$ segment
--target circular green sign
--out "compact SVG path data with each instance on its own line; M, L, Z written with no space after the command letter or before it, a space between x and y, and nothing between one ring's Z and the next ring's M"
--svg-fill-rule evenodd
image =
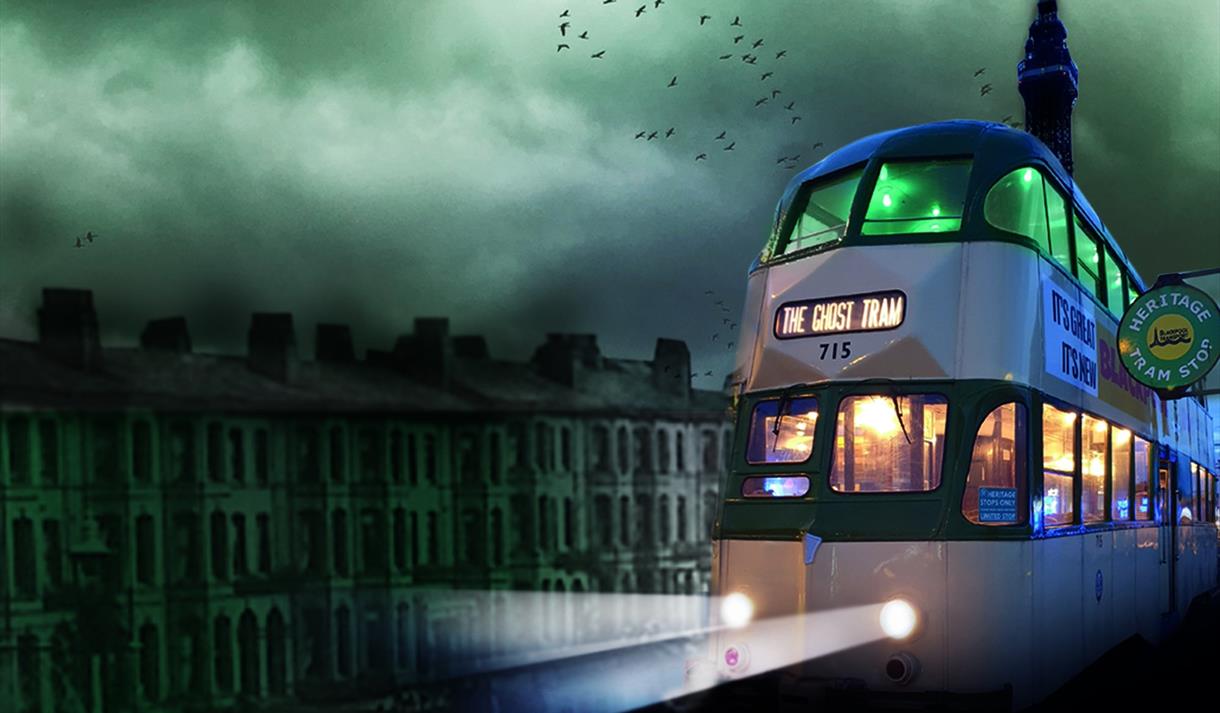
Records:
M1118 333L1118 350L1121 362L1134 379L1148 386L1159 389L1176 389L1198 382L1210 371L1220 357L1220 313L1215 302L1201 290L1185 284L1174 284L1153 289L1137 298L1123 316Z

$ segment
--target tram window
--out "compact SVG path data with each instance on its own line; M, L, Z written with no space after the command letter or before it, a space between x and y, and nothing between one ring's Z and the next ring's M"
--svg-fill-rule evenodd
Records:
M962 503L962 514L972 523L986 525L1016 524L1025 522L1027 506L1026 432L1027 416L1025 406L1018 403L1008 403L993 409L980 425L976 435Z
M1082 483L1081 513L1083 522L1099 522L1106 520L1105 498L1106 457L1108 425L1105 420L1092 417L1087 414L1083 418L1081 430L1081 461Z
M779 399L771 399L759 402L754 407L751 420L749 440L747 450L747 461L752 464L803 462L809 458L813 447L816 422L818 415L818 403L816 397L789 399L785 405L782 419L779 418Z
M1071 256L1069 248L1069 235L1066 202L1062 195L1052 187L1047 192L1047 203L1049 234L1051 246L1051 257L1069 272L1072 272Z
M806 476L757 476L747 478L743 481L742 490L742 495L747 498L783 498L800 497L806 495L810 487L810 479Z
M1125 309L1124 298L1124 283L1122 267L1113 251L1107 247L1105 251L1105 270L1104 279L1106 283L1107 305L1111 313L1120 319Z
M1149 521L1154 519L1154 512L1151 501L1150 486L1151 457L1152 453L1149 442L1142 438L1136 436L1134 440L1134 449L1135 520Z
M971 164L969 159L883 163L870 201L862 229L863 235L882 235L953 232L960 229Z
M1076 276L1086 290L1093 295L1098 295L1098 274L1100 270L1100 254L1097 241L1083 226L1079 219L1079 216L1075 216Z
M1074 435L1077 416L1075 412L1061 410L1049 405L1043 405L1043 505L1044 521L1047 526L1072 525L1074 513L1074 480L1075 456Z
M992 225L1003 230L1032 238L1046 255L1051 253L1047 224L1045 186L1042 174L1032 167L1023 167L1011 172L995 183L986 196L984 207L985 220Z
M781 256L841 239L845 231L854 196L863 172L861 168L840 177L822 181L806 187L807 193L804 206L777 252Z
M1137 300L1140 295L1139 291L1135 286L1134 282L1129 275L1127 281L1127 300L1126 305L1129 306Z
M916 394L893 397L878 395L848 396L841 401L837 418L835 452L829 480L832 489L839 492L914 492L935 490L940 484L944 449L944 435L948 404L943 396L931 394Z
M1111 487L1112 499L1111 515L1113 520L1124 521L1132 519L1130 502L1131 480L1131 431L1115 427L1111 433L1111 465L1112 483Z

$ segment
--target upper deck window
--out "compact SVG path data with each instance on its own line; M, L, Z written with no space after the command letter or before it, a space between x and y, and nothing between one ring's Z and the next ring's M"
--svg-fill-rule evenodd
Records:
M1108 308L1113 315L1120 319L1125 309L1124 296L1124 280L1122 266L1113 250L1107 246L1104 253L1105 258L1104 275L1107 296L1106 300Z
M937 394L913 394L894 397L879 395L848 396L842 400L837 418L835 450L829 481L832 489L839 492L917 492L934 490L940 485L948 400Z
M784 404L782 420L780 416L780 399L765 400L756 404L752 414L747 452L747 461L752 464L803 462L808 459L812 451L819 403L815 397L788 399Z
M969 158L927 161L889 162L882 164L869 204L862 229L862 235L882 235L953 232L960 229L971 164Z
M1001 229L1031 238L1047 254L1051 254L1046 211L1045 180L1039 171L1031 167L1023 167L1009 173L994 184L986 196L984 207L985 218L989 224Z
M818 181L804 187L804 204L792 225L791 229L783 238L776 252L777 255L785 255L841 239L845 232L851 207L863 170L858 168L849 172Z
M1101 253L1098 246L1098 241L1083 225L1078 216L1074 216L1075 226L1076 264L1075 275L1085 289L1095 296L1099 295L1098 285L1101 268Z
M1069 242L1070 236L1067 215L1067 202L1061 193L1051 185L1047 193L1047 207L1051 248L1051 257L1068 271L1072 270Z

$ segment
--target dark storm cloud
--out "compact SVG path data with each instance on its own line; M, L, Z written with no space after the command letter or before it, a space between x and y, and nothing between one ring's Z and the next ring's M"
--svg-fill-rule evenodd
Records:
M669 3L636 19L629 8L581 0L539 3L397 1L360 3L248 2L198 3L2 3L0 20L0 334L27 336L39 286L91 286L110 332L134 338L145 318L188 313L199 344L240 344L249 310L292 310L306 343L317 320L352 322L361 345L385 346L417 316L450 315L456 332L489 333L494 351L524 356L548 330L596 331L609 352L644 356L658 335L688 339L700 371L727 367L727 352L709 342L722 316L702 292L713 289L739 310L745 268L761 246L776 199L791 174L775 167L775 157L800 153L802 166L856 137L896 126L946 118L1023 117L1014 74L1034 1ZM1220 230L1220 5L1210 0L1151 4L1062 0L1070 45L1081 68L1081 97L1075 114L1078 179L1144 275L1220 261L1213 238ZM574 31L589 30L590 40L566 38L572 49L557 54L559 11L571 7ZM104 234L88 251L71 249L72 236L88 229ZM981 65L997 91L979 98L973 70ZM758 66L739 61L746 44L762 37ZM770 86L782 89L779 105L752 107ZM636 132L674 128L674 137L633 141ZM733 47L732 16L741 14L747 41ZM730 154L711 138L724 129L738 145ZM792 126L782 105L795 100L802 122Z

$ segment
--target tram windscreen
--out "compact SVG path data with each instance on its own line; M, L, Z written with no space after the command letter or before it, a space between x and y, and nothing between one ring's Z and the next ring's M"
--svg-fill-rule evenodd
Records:
M835 453L829 480L832 489L839 492L859 493L870 492L917 492L934 490L940 485L944 450L944 437L948 406L946 397L935 394L910 394L901 396L871 395L848 396L840 404L836 425Z
M790 229L782 238L776 254L785 255L843 238L852 204L863 170L859 168L837 176L832 176L803 187L804 196L803 204Z
M880 168L862 228L862 235L884 235L955 232L960 229L971 166L970 159L952 159L948 160L887 162Z
M780 415L780 399L763 400L755 405L752 413L747 451L747 461L752 464L803 462L809 458L813 447L818 408L817 399L812 397L789 399L784 404L782 419Z

